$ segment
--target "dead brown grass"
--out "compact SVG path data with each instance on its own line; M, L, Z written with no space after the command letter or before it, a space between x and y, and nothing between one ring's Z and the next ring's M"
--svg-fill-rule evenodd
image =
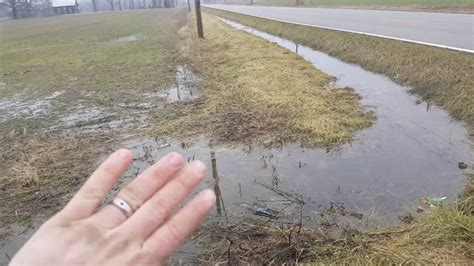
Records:
M32 136L28 134L12 132L8 135L3 135L0 139L3 146L0 155L2 159L0 163L0 190L2 194L0 208L2 215L0 223L0 236L9 232L9 225L15 224L20 225L28 225L32 220L37 219L41 220L47 218L64 206L70 196L83 183L97 163L97 158L104 154L104 150L99 148L98 143L102 143L107 139L103 138L64 139L51 136L40 135Z
M233 29L213 17L205 15L206 39L200 40L195 38L194 27L188 27L182 31L183 45L182 52L188 59L195 71L199 72L205 81L202 85L201 97L194 102L179 104L160 113L160 122L153 130L154 134L174 135L180 137L191 137L197 135L207 135L221 142L234 143L261 142L282 145L287 142L294 142L309 146L323 145L328 146L340 144L351 139L353 131L370 126L374 117L362 109L359 103L360 97L350 89L342 89L332 88L329 84L332 78L317 70L303 59L276 45Z
M347 62L357 64L368 70L386 75L399 84L406 85L412 87L412 92L420 95L426 100L443 107L455 118L465 122L474 129L474 80L471 75L474 71L474 55L450 50L384 39L315 28L273 21L235 13L206 8L206 11L274 35L279 36L310 47L341 59Z

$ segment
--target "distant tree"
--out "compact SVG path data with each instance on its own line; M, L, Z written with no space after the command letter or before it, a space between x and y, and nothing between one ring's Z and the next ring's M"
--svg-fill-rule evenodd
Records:
M92 0L92 3L94 11L97 12L98 10L98 0Z
M121 0L118 0L119 8L120 12L122 9L122 4Z
M111 7L111 11L114 11L114 0L107 0L109 3Z
M18 17L18 9L21 2L21 0L6 0L4 4L5 5L11 9L12 13L12 17L15 19L19 18Z

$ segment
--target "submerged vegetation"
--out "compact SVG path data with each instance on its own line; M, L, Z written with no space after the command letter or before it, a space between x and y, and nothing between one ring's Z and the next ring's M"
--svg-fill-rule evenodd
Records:
M363 110L359 103L360 97L349 88L341 89L334 88L330 85L331 77L315 69L310 63L275 44L270 43L248 34L242 34L213 17L205 15L205 23L209 29L204 40L192 38L194 27L188 27L181 32L184 44L181 51L194 68L199 71L205 81L202 85L201 96L198 100L184 104L180 103L160 114L159 122L152 133L182 137L189 137L197 135L206 135L222 142L240 143L257 142L268 144L279 145L289 142L294 142L309 146L328 146L335 145L351 140L353 131L370 126L373 120L373 115Z
M474 126L474 80L471 75L474 71L474 55L467 53L385 39L316 28L285 23L224 11L206 8L206 11L277 36L282 37L323 52L347 62L357 64L368 70L384 74L399 84L410 86L412 92L420 95L426 100L443 107L454 117L467 123L472 130Z
M323 225L315 227L304 227L300 228L298 224L280 224L270 221L249 221L245 223L226 225L217 224L207 227L195 236L196 240L207 246L206 251L201 255L201 259L207 262L254 263L314 263L377 265L382 264L436 264L469 263L474 260L474 193L474 175L472 175L464 193L460 196L457 202L444 208L434 208L422 218L411 220L407 224L392 228L373 231L369 230L363 232L348 228L343 228L342 233L336 237L328 233L327 229Z

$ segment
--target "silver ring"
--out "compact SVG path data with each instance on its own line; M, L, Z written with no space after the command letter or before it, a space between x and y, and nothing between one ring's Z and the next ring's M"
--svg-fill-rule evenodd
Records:
M118 197L115 197L110 204L114 205L115 206L121 210L127 217L131 216L133 213L133 211L130 205L124 200Z

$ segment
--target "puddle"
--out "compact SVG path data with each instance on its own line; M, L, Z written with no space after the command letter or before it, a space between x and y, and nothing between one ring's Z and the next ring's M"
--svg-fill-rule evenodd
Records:
M95 107L89 108L84 107L81 105L75 109L78 109L68 114L67 116L60 118L60 121L64 123L67 127L74 127L86 124L90 122L92 120L96 120L101 118L102 116L103 110L100 109Z
M31 96L23 92L17 93L10 97L0 99L0 122L4 122L12 119L22 117L29 118L34 117L38 117L47 113L52 106L51 101L64 93L66 91L57 91L50 95L51 96L42 97L32 100L24 100ZM26 92L29 89L25 89Z
M197 98L198 96L196 89L197 85L199 81L199 77L192 72L186 65L178 65L176 69L176 83L167 91L163 93L159 93L161 97L166 98L166 103L173 103L183 101L189 101Z
M130 36L126 36L115 39L114 41L117 42L125 43L132 42L143 39L144 37L141 35L128 35Z

